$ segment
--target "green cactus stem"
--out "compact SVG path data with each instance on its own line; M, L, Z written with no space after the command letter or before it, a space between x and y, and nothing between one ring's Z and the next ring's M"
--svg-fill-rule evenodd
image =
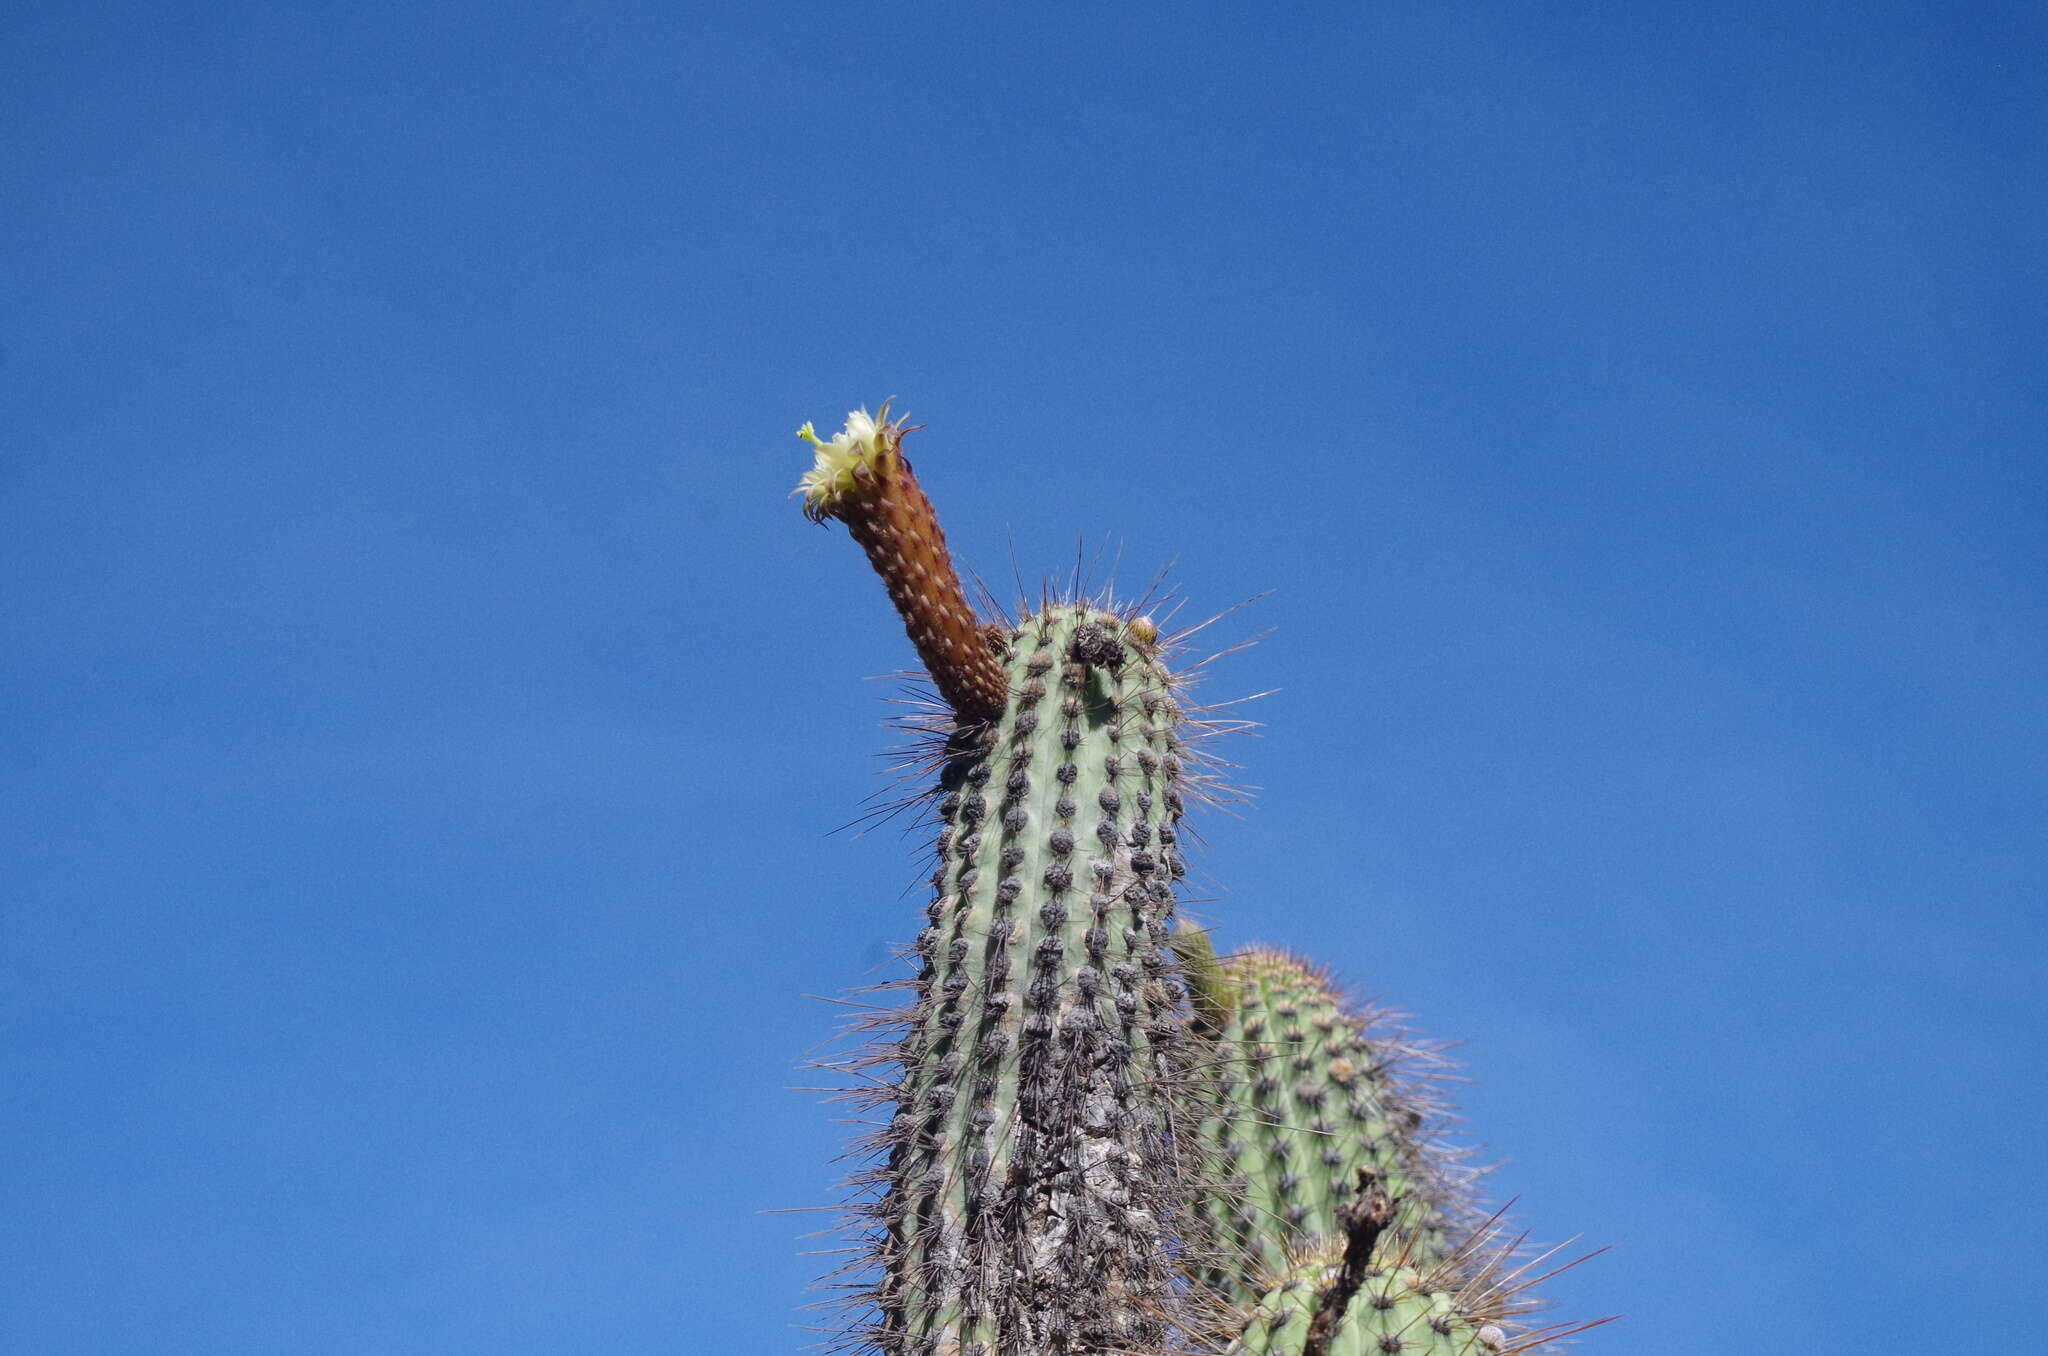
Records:
M1150 621L1078 603L1053 606L992 632L968 615L979 653L996 663L994 714L948 695L963 721L947 738L940 776L935 894L914 950L921 968L898 1042L885 1056L897 1069L872 1206L872 1349L894 1356L1045 1356L1166 1351L1183 1285L1174 1256L1192 1174L1176 1157L1193 1138L1197 1101L1187 1084L1188 1006L1168 943L1173 921L1184 754L1171 683ZM806 489L819 513L860 519L838 486L871 465L897 505L924 500L887 432L870 436L855 417L850 441L879 447L844 469L827 443ZM909 579L903 552L869 550L911 628L937 573L928 561ZM936 543L935 525L914 535Z
M1213 1046L1214 1109L1204 1126L1216 1185L1205 1208L1214 1242L1203 1279L1229 1299L1247 1300L1265 1292L1296 1256L1342 1237L1339 1210L1354 1199L1360 1170L1367 1170L1397 1204L1389 1235L1406 1261L1428 1267L1451 1257L1471 1225L1467 1177L1433 1135L1441 1116L1422 1081L1405 1074L1417 1051L1397 1039L1374 1033L1375 1015L1350 1010L1322 971L1281 951L1251 950L1221 963L1235 990L1235 1002Z
M1465 1310L1458 1289L1440 1283L1425 1269L1408 1266L1373 1267L1336 1313L1328 1307L1330 1289L1340 1269L1339 1259L1326 1253L1293 1265L1258 1301L1239 1338L1227 1349L1230 1356L1382 1356L1386 1353L1405 1353L1409 1356L1496 1356L1519 1349L1500 1326ZM1327 1318L1327 1332L1317 1332L1317 1318Z
M1014 698L984 742L945 767L934 900L915 949L924 966L897 1058L902 1069L881 1186L877 1347L913 1355L1161 1351L1173 1325L1175 1272L1170 1253L1188 1172L1176 1161L1187 1013L1167 949L1179 864L1180 756L1167 674L1127 640L1117 615L1075 605L1028 617L1007 635L1006 663Z
M1217 955L1207 929L1190 924L1184 917L1171 938L1171 946L1180 964L1193 1009L1193 1028L1196 1034L1213 1040L1222 1035L1238 1008L1238 984Z
M1444 1271L1428 1272L1385 1248L1399 1208L1370 1169L1359 1169L1354 1198L1335 1212L1344 1237L1318 1239L1311 1249L1297 1256L1250 1312L1227 1352L1232 1356L1364 1356L1372 1352L1409 1352L1440 1356L1464 1356L1505 1346L1505 1332L1495 1324L1475 1324L1475 1316L1460 1304L1465 1298L1441 1284Z
M1324 1242L1294 1259L1240 1315L1235 1338L1222 1348L1226 1356L1379 1356L1383 1353L1406 1353L1410 1356L1506 1356L1557 1350L1552 1344L1608 1322L1611 1318L1536 1327L1527 1318L1543 1306L1528 1295L1531 1287L1564 1267L1531 1278L1527 1273L1555 1252L1520 1263L1516 1247L1482 1230L1455 1256L1430 1266L1401 1255L1397 1241L1367 1231Z

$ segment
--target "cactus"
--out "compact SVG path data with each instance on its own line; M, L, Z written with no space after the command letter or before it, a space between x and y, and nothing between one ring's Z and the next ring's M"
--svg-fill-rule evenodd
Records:
M870 1140L856 1300L866 1311L846 1339L882 1356L1173 1356L1190 1351L1315 1356L1373 1350L1471 1353L1527 1347L1500 1325L1522 1308L1485 1227L1464 1243L1465 1176L1431 1138L1439 1119L1420 1082L1402 1076L1404 1046L1346 1010L1322 973L1277 951L1218 959L1205 931L1175 921L1183 804L1209 781L1191 740L1208 726L1169 667L1174 642L1149 618L1100 600L1047 600L1011 619L983 620L968 603L931 507L901 447L909 427L859 410L829 442L803 426L817 459L798 487L807 517L844 523L880 575L939 699L923 728L936 865L907 1005L884 1014L885 1037L842 1068L874 1069L871 1098L889 1112Z
M1203 1126L1217 1187L1204 1205L1219 1246L1204 1280L1224 1293L1244 1300L1262 1293L1291 1257L1341 1238L1338 1209L1354 1198L1362 1168L1399 1204L1390 1232L1406 1261L1426 1267L1449 1259L1471 1226L1468 1179L1435 1135L1443 1115L1425 1081L1403 1073L1433 1055L1396 1034L1374 1032L1382 1014L1348 1012L1324 972L1283 952L1259 949L1233 957L1221 967L1237 996L1216 1038L1213 1064L1216 1107Z

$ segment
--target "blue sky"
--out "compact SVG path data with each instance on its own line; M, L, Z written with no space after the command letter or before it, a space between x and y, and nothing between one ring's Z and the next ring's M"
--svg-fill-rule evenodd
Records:
M0 19L0 617L0 965L0 1350L52 1356L803 1351L818 1218L762 1211L830 1205L845 1133L799 1066L840 1020L826 996L881 976L919 909L914 836L834 834L883 783L887 681L911 654L853 545L795 512L796 425L894 394L927 428L911 445L963 561L1003 593L1087 557L1133 590L1167 562L1193 616L1267 594L1218 626L1208 697L1276 690L1228 752L1258 795L1238 816L1205 812L1195 883L1222 942L1291 944L1461 1048L1467 1130L1533 1236L1613 1249L1548 1286L1562 1317L1624 1312L1585 1352L1860 1351L1931 1329L1990 1351L2033 1339L2041 1265L2046 621L2044 18L2019 4L1064 6L427 4L46 7Z

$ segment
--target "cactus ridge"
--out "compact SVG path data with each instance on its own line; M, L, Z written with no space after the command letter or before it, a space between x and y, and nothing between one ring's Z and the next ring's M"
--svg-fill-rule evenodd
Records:
M1282 951L1255 948L1221 962L1222 973L1235 984L1235 1002L1213 1043L1211 1078L1217 1093L1204 1129L1214 1187L1204 1207L1215 1256L1201 1279L1226 1296L1243 1302L1266 1292L1297 1256L1342 1237L1338 1211L1355 1196L1363 1168L1396 1202L1390 1236L1411 1264L1435 1266L1455 1256L1477 1222L1470 1171L1442 1134L1449 1117L1429 1078L1444 1062L1439 1052L1388 1026L1390 1013L1347 1004L1324 971Z

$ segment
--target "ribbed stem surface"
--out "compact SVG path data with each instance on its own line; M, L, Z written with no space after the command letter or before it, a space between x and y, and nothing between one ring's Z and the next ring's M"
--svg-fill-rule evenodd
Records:
M1179 863L1179 747L1166 673L1114 614L1071 605L1029 618L1011 633L1005 659L1010 700L981 744L946 768L935 898L916 948L924 963L900 1055L903 1069L886 1170L878 1347L905 1356L1028 1356L1161 1351L1172 1328L1176 1286L1172 1245L1185 1179L1176 1162L1187 1011L1166 946Z
M1229 1298L1248 1299L1264 1292L1302 1250L1326 1245L1343 1234L1336 1213L1358 1190L1360 1168L1367 1169L1396 1204L1396 1216L1386 1246L1418 1265L1433 1265L1452 1254L1463 1193L1429 1143L1430 1109L1397 1078L1398 1047L1365 1034L1366 1019L1349 1011L1322 974L1288 954L1253 950L1224 962L1224 974L1236 982L1236 1004L1215 1043L1216 1110L1203 1128L1219 1186L1206 1205L1217 1254L1204 1279Z
M1392 1352L1413 1356L1493 1356L1509 1343L1501 1329L1488 1323L1487 1315L1468 1312L1456 1290L1433 1282L1427 1271L1405 1266L1382 1267L1367 1278L1345 1306L1327 1345L1327 1356L1384 1356ZM1333 1257L1298 1262L1258 1299L1238 1340L1228 1350L1228 1356L1301 1356L1337 1264Z

